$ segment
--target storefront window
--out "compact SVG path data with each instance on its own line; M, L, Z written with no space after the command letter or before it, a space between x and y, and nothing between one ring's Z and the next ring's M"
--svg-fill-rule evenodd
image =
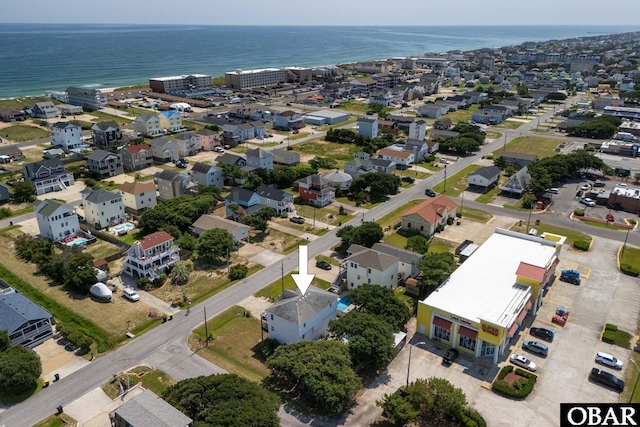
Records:
M480 356L491 356L495 354L496 346L483 341L481 345L481 349Z
M435 326L434 329L434 336L439 339L446 341L450 341L450 329L445 329L438 327L440 326Z
M471 339L462 335L460 335L459 340L459 346L475 352L476 341L475 339Z

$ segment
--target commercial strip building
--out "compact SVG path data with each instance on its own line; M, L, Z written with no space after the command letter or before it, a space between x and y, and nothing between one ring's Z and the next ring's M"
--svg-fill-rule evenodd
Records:
M496 365L500 356L507 350L512 339L522 327L523 320L528 314L535 315L542 302L545 289L553 283L561 245L566 238L562 236L547 234L542 238L497 228L494 234L482 245L446 280L430 295L418 304L417 323L418 332L475 357L483 358Z

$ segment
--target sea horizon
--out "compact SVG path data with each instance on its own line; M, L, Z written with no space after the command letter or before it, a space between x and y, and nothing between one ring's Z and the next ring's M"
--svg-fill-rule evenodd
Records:
M149 78L164 76L199 73L218 77L229 71L275 67L333 65L395 57L442 53L458 50L462 51L518 45L526 41L547 41L640 31L640 25L437 25L421 26L265 25L184 25L150 24L64 24L0 23L0 42L5 48L0 53L0 99L42 95L47 91L64 91L69 86L93 88L113 88L147 84Z

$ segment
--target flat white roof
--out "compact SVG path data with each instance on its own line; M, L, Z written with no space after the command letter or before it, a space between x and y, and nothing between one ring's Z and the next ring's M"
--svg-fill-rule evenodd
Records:
M246 74L258 73L270 71L283 71L284 73L284 69L278 68L267 68L263 69L245 70L238 70L225 73L228 74L233 74L237 75Z
M544 268L548 267L556 258L555 242L507 230L497 228L492 236L483 244L435 291L421 303L478 323L482 319L507 328L518 313L513 313L523 301L529 298L531 291L529 286L516 283L516 272L521 262Z
M318 110L320 111L315 111L308 114L308 115L313 116L321 117L324 118L337 118L347 116L347 118L350 114L346 112L331 110Z

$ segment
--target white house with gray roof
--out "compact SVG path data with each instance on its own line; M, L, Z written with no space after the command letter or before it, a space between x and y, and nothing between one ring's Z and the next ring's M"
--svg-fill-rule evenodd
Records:
M269 170L273 169L273 154L269 151L265 150L261 148L257 148L253 149L248 149L246 153L246 166L257 169L262 169Z
M338 296L320 289L311 285L304 296L297 291L286 290L279 300L266 309L265 313L269 337L276 340L281 344L290 344L305 340L310 341L316 340L326 335L329 323L336 318Z
M86 222L99 230L122 222L125 218L125 213L122 195L109 191L103 189L83 193L83 203L85 218Z
M405 280L410 277L415 278L420 274L420 270L418 268L418 264L424 257L424 255L409 250L398 248L394 246L383 243L375 243L371 249L394 257L398 259L398 274L400 280Z
M51 241L58 241L70 236L75 236L80 230L78 217L74 207L49 199L42 201L35 201L34 208L39 230L42 237Z
M265 206L273 208L278 215L284 212L288 212L292 210L293 202L294 198L292 194L269 186L261 186L255 191L260 198L260 203Z
M193 181L201 185L208 186L213 185L220 188L224 186L223 170L219 167L201 162L196 162L191 169L190 174Z
M494 166L487 166L479 169L469 175L468 180L469 184L479 187L487 188L498 182L501 171L498 167Z
M294 166L300 163L300 154L293 151L283 150L279 149L270 150L273 156L273 164L283 166Z
M141 114L135 119L134 124L135 131L141 134L148 137L152 137L159 136L163 134L162 128L160 126L160 121L158 117L154 114Z
M51 323L52 315L41 307L11 287L7 283L0 279L0 330L6 330L13 345L22 345L26 347L32 348L53 337L53 332Z
M82 136L82 130L80 126L74 123L68 122L55 122L50 127L52 138L51 145L60 147L66 151L79 148L83 145Z
M204 232L213 229L223 229L229 232L233 237L235 242L248 239L250 227L234 221L211 214L204 214L192 224L192 229L195 234L199 236Z
M194 138L193 134L189 132L185 132L175 137L173 141L177 144L178 148L178 153L180 157L185 157L192 156L196 154L203 149L200 143L200 138Z
M113 427L145 427L149 426L158 427L189 427L193 426L193 420L165 401L148 389L143 392L136 395L117 408L113 413L111 420Z
M23 163L23 172L25 180L29 180L34 187L37 195L40 195L56 191L60 191L65 189L74 184L74 180L73 173L66 169L66 168L59 159L50 159L32 163Z
M37 103L31 107L31 114L33 118L48 119L55 118L60 116L60 112L53 102L49 101Z
M149 143L151 150L153 161L159 163L165 163L174 161L179 158L179 151L178 146L175 141L168 140L164 138L156 138Z
M375 284L392 289L396 289L399 278L398 273L398 258L372 249L367 249L357 252L344 259L341 263L347 269L347 283L348 289L353 289L358 288L364 284Z

